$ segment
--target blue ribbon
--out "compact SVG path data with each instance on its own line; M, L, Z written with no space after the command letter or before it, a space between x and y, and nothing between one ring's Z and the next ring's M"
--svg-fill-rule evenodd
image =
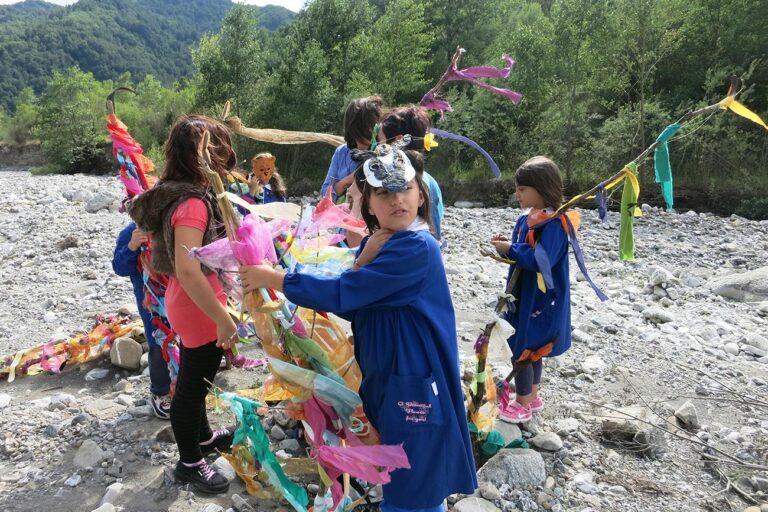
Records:
M655 181L661 184L662 192L666 205L667 210L671 210L674 204L673 191L673 181L669 156L668 142L681 127L679 123L674 123L667 126L656 139L660 143L654 152L655 174Z
M477 143L467 137L442 130L435 128L430 128L428 131L440 137L459 141L470 146L482 155L487 161L493 173L497 178L501 176L501 173L498 166L491 156Z

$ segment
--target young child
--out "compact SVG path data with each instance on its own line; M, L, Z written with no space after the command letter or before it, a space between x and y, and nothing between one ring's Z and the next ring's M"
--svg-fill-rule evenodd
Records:
M325 179L321 188L321 196L325 195L328 187L332 187L332 196L334 200L343 194L353 183L353 174L363 160L356 160L352 149L366 150L370 149L374 126L381 116L383 101L380 96L370 96L363 98L358 98L350 101L345 110L343 131L346 144L338 147L334 153Z
M287 191L283 179L276 170L275 165L275 156L267 152L263 152L254 156L251 161L252 171L249 175L249 192L244 196L252 202L265 204L273 202L287 202Z
M373 157L364 163L365 180L362 184L362 215L373 235L365 239L358 254L362 256L368 243L381 229L392 232L374 259L333 279L296 273L284 274L266 265L241 268L241 277L247 291L265 287L282 290L291 302L312 309L333 312L351 321L355 342L355 355L363 375L360 394L365 412L384 444L403 444L412 468L393 471L391 482L384 486L384 501L380 509L385 512L408 510L439 511L445 498L452 493L471 494L477 486L476 473L468 430L460 380L454 313L439 246L428 230L429 205L424 185L403 152L381 144Z
M516 197L522 209L530 210L517 220L510 239L500 234L494 236L491 242L501 256L514 261L510 266L507 283L517 300L505 317L517 331L507 340L513 354L513 364L521 366L515 378L516 399L510 398L506 407L500 408L500 419L513 423L524 423L531 419L532 413L543 409L543 402L538 394L542 371L541 352L551 357L563 354L571 345L570 315L570 291L567 224L561 214L553 218L553 214L562 203L562 182L559 167L551 160L540 155L525 162L516 172ZM544 286L545 276L550 276L553 287ZM520 365L521 357L534 362Z
M391 143L407 135L412 135L412 142L403 149L424 152L424 139L431 123L426 109L415 106L395 108L384 115L379 124L378 138L380 142ZM438 241L442 240L442 233L441 228L444 211L443 206L442 194L439 186L435 179L424 170L423 177L428 189L432 224L435 236Z
M374 126L381 116L383 99L376 95L352 100L347 106L344 116L344 136L346 144L338 147L334 153L324 182L321 188L321 196L324 196L330 186L333 199L337 200L346 194L350 207L351 214L357 218L361 218L360 208L361 192L354 180L354 171L360 167L366 157L354 150L364 151L370 149ZM347 244L351 247L358 247L362 238L358 233L348 232L347 237Z
M136 228L135 223L129 223L120 233L117 239L112 261L113 270L117 275L130 278L132 284L138 310L144 326L145 335L149 348L148 354L150 381L150 404L156 417L166 420L170 418L171 399L169 395L171 379L167 364L163 358L162 349L154 335L155 328L150 314L143 304L145 292L142 270L139 266L139 257L141 253L141 246L148 238L147 234Z
M229 482L206 462L203 455L230 448L233 436L233 429L211 430L206 413L205 398L217 372L224 350L230 348L237 339L237 328L226 308L226 295L216 274L187 255L188 248L203 246L225 236L222 220L207 174L198 161L198 145L206 132L210 135L209 150L213 167L222 177L237 164L228 130L222 123L203 116L182 116L174 125L166 143L166 162L160 182L156 186L137 197L129 206L129 212L139 228L151 234L153 247L151 265L154 271L170 275L165 297L168 321L181 340L180 369L171 408L171 423L181 458L173 471L177 480L190 483L201 492L222 493L228 490Z

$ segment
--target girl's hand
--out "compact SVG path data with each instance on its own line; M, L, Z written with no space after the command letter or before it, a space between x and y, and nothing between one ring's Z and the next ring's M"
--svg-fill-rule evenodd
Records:
M361 253L357 258L353 266L353 270L357 270L361 267L371 263L379 253L384 244L388 241L395 232L385 228L377 230L373 235L371 235Z
M492 236L491 241L509 241L509 238L504 235L500 234L496 234Z
M284 277L283 273L273 269L270 265L255 265L253 266L244 266L240 267L240 278L245 292L249 293L262 288L271 288L282 292L282 282Z
M507 257L509 253L511 247L511 243L509 241L492 239L491 243L497 251L501 257Z
M238 340L238 334L237 327L233 320L227 315L226 322L222 320L220 323L217 323L217 340L216 345L227 351L232 348Z
M136 227L132 233L131 238L127 245L128 249L132 251L136 251L141 245L149 240L148 234Z

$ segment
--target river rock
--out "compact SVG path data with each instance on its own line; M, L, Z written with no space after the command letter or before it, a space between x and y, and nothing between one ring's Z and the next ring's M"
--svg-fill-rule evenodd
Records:
M741 302L758 302L768 299L768 267L763 267L758 269L746 272L729 274L711 279L707 286L715 294Z
M113 365L130 370L135 370L140 368L140 363L143 352L142 345L131 338L125 337L115 339L110 351L110 359Z
M501 512L501 510L493 504L493 503L482 498L474 497L468 497L459 501L454 504L453 509L456 512Z
M563 446L563 442L557 434L553 432L544 432L537 435L531 439L531 443L538 448L549 451L559 451Z
M651 410L642 406L631 406L617 409L617 411L608 411L611 417L603 419L601 425L602 434L607 440L615 442L632 451L639 452L654 457L662 456L666 448L666 441L662 431L647 423L653 423L653 414Z
M103 460L105 455L104 452L97 443L89 439L85 439L75 455L73 463L77 468L95 467Z
M546 479L546 469L541 455L532 449L515 448L513 449L502 449L490 459L486 463L478 472L478 480L483 480L491 482L499 489L503 484L513 488L524 488L530 485L539 485Z

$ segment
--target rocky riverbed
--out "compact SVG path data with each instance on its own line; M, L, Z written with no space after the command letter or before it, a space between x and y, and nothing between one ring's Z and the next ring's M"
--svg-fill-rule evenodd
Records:
M647 511L651 510L768 512L768 223L689 212L680 215L644 207L645 215L636 221L636 262L618 261L618 216L611 212L609 224L601 226L594 211L584 210L580 238L591 276L611 299L601 304L571 261L573 346L567 354L547 362L542 388L544 411L521 430L502 423L496 425L506 442L522 436L531 448L506 449L490 459L480 471L481 488L474 497L452 496L448 503L456 511ZM108 358L54 375L38 375L0 384L0 509L17 511L49 508L61 511L155 510L196 511L291 509L284 501L249 496L237 480L227 495L208 498L174 483L169 471L178 456L166 422L151 417L147 406L148 378L141 372L112 367ZM117 210L123 190L117 179L82 175L34 177L25 172L2 172L0 203L0 355L90 328L95 314L135 309L128 280L113 275L110 263L115 237L128 218ZM504 265L478 255L478 245L496 232L509 232L520 210L449 207L445 216L445 262L457 315L458 341L468 379L473 369L472 344L489 317L507 273ZM275 412L264 421L292 476L315 493L317 480L301 455L298 426ZM226 370L217 377L217 386L229 390L251 387L264 379L263 370ZM212 418L219 425L231 424L232 416L222 407ZM509 365L499 356L493 366L495 375L504 375ZM93 369L104 369L101 379L85 379Z

